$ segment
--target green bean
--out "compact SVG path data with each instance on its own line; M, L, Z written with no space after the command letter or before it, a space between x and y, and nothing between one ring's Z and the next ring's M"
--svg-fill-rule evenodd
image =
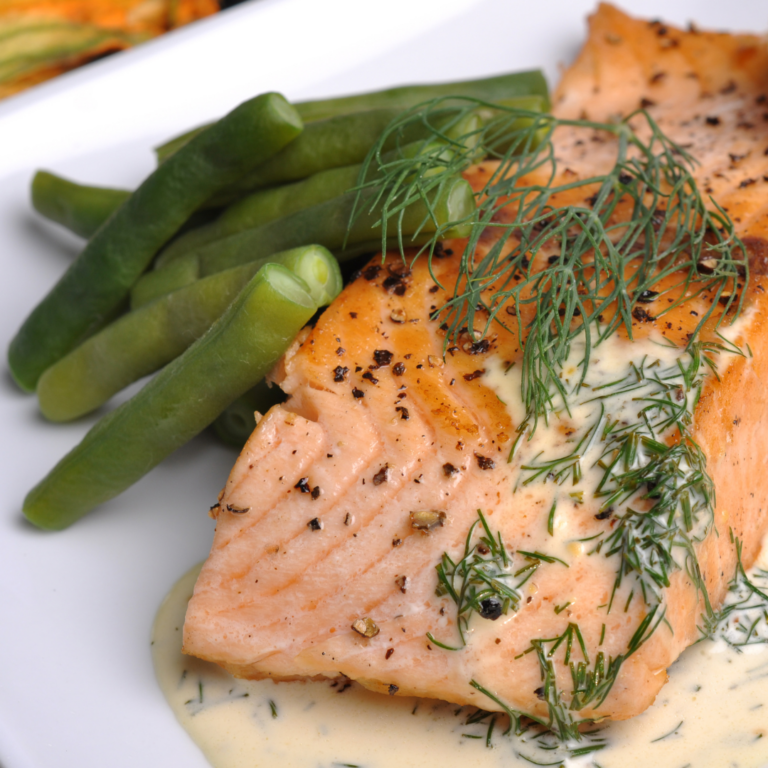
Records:
M192 284L199 279L199 262L195 255L189 252L172 261L163 269L147 271L136 283L131 290L130 297L131 310L135 310L159 297Z
M158 164L163 162L200 133L208 128L213 123L205 123L176 136L168 140L154 149Z
M214 325L183 354L167 366L134 397L101 419L86 435L26 497L22 511L31 522L42 528L60 530L70 525L96 506L120 494L168 456L211 424L224 408L252 387L270 370L317 308L305 282L281 265L271 264L263 267Z
M287 397L278 386L270 386L264 380L232 403L217 417L212 426L215 433L222 441L238 450L242 448L256 427L255 412L265 413L274 405L284 402Z
M85 239L90 239L98 229L123 203L131 195L131 191L111 188L85 185L65 179L52 173L41 170L36 173L31 184L31 194L33 206L38 213ZM204 209L195 212L179 230L179 235L192 228L200 228L210 223L216 216L215 209Z
M330 116L360 110L387 107L394 107L402 110L438 97L469 97L491 102L521 96L537 95L544 98L543 110L549 110L549 95L546 80L540 70L521 71L487 78L435 84L408 85L374 92L337 98L303 102L295 105L305 123Z
M362 162L369 150L387 126L400 114L400 110L384 109L344 115L313 123L306 126L301 136L269 160L241 177L234 183L210 199L209 204L215 206L227 205L253 191L306 178L322 171ZM411 130L407 141L419 138L419 126Z
M325 202L341 195L357 186L361 181L362 163L323 171L298 182L258 191L229 206L216 220L207 225L191 230L171 243L159 256L155 263L156 268L163 267L191 250L244 230L257 227L311 206ZM473 141L484 122L478 113L471 113L461 117L445 131L449 139L467 144ZM135 307L162 291L162 282L148 272L132 290L132 306ZM442 146L442 140L427 142L417 141L383 155L382 162L387 163L405 157L414 157L421 153L431 153L437 143ZM184 284L182 274L177 277L169 275L169 280L175 280L179 287ZM157 281L157 292L151 287ZM452 151L446 147L446 154Z
M243 230L257 227L279 218L339 196L355 186L359 175L360 165L331 169L314 175L304 180L290 184L258 191L228 206L215 221L189 231L169 245L157 258L155 264L157 269L168 265L197 248ZM132 290L131 302L134 307L144 302L141 292L141 283L152 278L153 272L147 272Z
M43 170L36 172L31 185L31 198L34 209L43 216L65 227L88 240L122 203L130 197L131 191L78 184Z
M346 248L381 237L380 209L370 210L370 196L352 191L342 196L275 221L264 226L238 233L194 251L198 257L201 275L211 274L287 248L310 242L317 243L331 250ZM432 200L433 220L425 203L419 200L406 207L395 223L390 221L388 227L393 236L400 228L404 245L408 246L415 234L430 234L448 222L465 220L475 208L474 196L470 184L458 176L446 181L438 196ZM443 233L446 238L467 236L466 227L461 226L454 231ZM359 213L353 221L352 216L356 206Z
M213 324L266 261L261 260L213 275L172 293L123 316L83 343L44 372L37 389L40 408L45 417L53 421L68 421L96 409L124 387L157 370L181 354ZM308 246L273 255L269 260L287 268L311 285L312 298L319 307L328 303L341 291L342 281L338 263L328 251L318 246Z
M308 243L317 243L336 253L343 260L357 253L356 246L381 238L380 210L370 210L370 196L362 195L360 203L357 192L353 191L325 203L308 208L260 227L243 231L193 250L185 258L197 258L200 275L205 276L257 259L267 259L271 254ZM422 243L448 222L464 222L475 207L473 192L468 182L459 177L446 180L438 195L431 200L433 218L424 202L420 200L411 203L389 223L389 231L394 235L400 228L404 247ZM461 224L442 235L447 238L468 236L468 225ZM351 223L352 213L358 205L360 214ZM171 262L156 271L164 272L172 266ZM171 274L162 278L169 286Z
M229 187L211 198L208 204L218 206L225 205L255 190L303 179L325 170L363 162L371 148L391 122L402 114L402 109L390 108L342 115L308 124L301 136L269 160L241 178ZM407 124L382 147L385 151L429 137L433 131L419 121ZM453 138L458 138L454 123L457 119L457 109L441 108L432 115L432 124L438 127L446 127ZM526 96L507 100L522 109L541 112L543 103L541 96Z
M543 110L549 110L549 95L546 81L540 69L507 74L489 78L436 84L406 86L344 97L303 102L295 105L303 120L307 122L370 109L389 108L406 109L434 98L452 96L467 96L491 102L517 96L537 95L543 97ZM186 132L155 149L159 162L163 161L206 126Z
M108 313L123 300L136 280L159 250L179 229L194 211L214 194L281 149L301 132L302 124L294 109L278 94L264 94L239 106L211 128L197 136L146 179L95 235L52 290L33 311L11 343L9 361L13 376L24 389L33 390L43 371L86 338Z
M395 109L381 109L334 117L307 125L301 136L274 156L240 179L220 196L228 194L237 195L257 189L302 179L324 170L361 162L383 131L401 112Z

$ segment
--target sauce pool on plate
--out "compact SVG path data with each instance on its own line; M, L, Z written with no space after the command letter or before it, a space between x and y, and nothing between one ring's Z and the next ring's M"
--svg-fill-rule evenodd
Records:
M704 641L688 649L669 671L670 679L651 708L631 720L611 723L569 750L546 751L532 732L519 738L502 735L506 724L500 716L488 742L488 718L480 723L466 723L473 710L437 701L375 694L347 680L304 682L247 681L235 679L215 665L181 654L182 628L186 609L200 566L191 569L174 585L158 612L153 630L152 648L154 665L159 685L179 721L215 768L277 767L308 768L355 766L362 768L416 768L439 765L445 768L517 768L537 763L574 768L754 768L768 768L768 644L756 642L740 652L722 639ZM753 639L768 641L768 620L759 621ZM765 546L757 568L768 566L768 550ZM730 615L729 629L738 626L739 613ZM601 748L578 755L580 746Z

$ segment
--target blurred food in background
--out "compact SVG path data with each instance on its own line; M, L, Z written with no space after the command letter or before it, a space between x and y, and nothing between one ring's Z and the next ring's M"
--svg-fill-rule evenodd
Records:
M0 100L95 59L132 46L216 12L220 8L218 0L0 0Z

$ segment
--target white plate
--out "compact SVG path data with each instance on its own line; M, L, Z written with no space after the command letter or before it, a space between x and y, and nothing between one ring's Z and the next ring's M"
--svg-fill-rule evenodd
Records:
M79 247L78 240L36 218L28 208L28 183L34 168L46 167L88 182L131 186L152 168L151 146L173 133L217 115L258 91L279 90L296 99L371 89L404 82L455 79L542 66L553 81L559 64L571 60L584 37L584 16L593 8L591 0L545 0L539 3L500 0L263 0L232 10L43 85L0 104L0 256L2 271L0 341L3 351L24 316L52 284ZM202 437L178 452L131 490L63 533L43 533L26 524L19 513L24 494L84 433L94 419L63 426L46 425L37 413L34 399L19 393L5 370L0 375L0 418L2 441L0 524L0 764L6 768L87 768L109 764L110 768L205 768L205 761L168 710L153 678L148 637L155 609L174 580L207 552L214 526L206 514L234 459L233 453ZM725 3L696 0L630 0L623 5L637 13L683 23L694 17L702 26L762 30L768 23L762 0Z

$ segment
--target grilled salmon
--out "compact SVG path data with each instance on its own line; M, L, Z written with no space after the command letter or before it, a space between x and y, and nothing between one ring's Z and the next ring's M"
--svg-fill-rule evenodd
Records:
M759 37L688 31L629 17L612 6L602 4L591 19L589 39L554 94L556 116L610 122L645 107L664 132L696 158L695 176L700 188L728 212L749 253L750 278L739 320L714 327L720 308L700 332L704 342L727 343L695 402L690 436L702 450L715 489L714 520L684 553L675 552L655 608L632 575L617 580L618 555L595 546L610 536L622 514L579 490L589 478L558 485L537 469L588 434L600 397L584 397L571 412L558 414L513 452L525 411L520 401L521 346L514 311L481 340L469 329L450 341L432 314L453 295L464 241L446 241L430 266L421 258L408 268L396 253L374 259L285 356L272 378L291 397L264 415L237 462L212 513L218 519L214 541L188 609L184 631L184 651L220 664L238 677L285 679L345 676L383 694L427 696L497 711L505 706L545 721L552 716L552 690L568 705L577 693L574 660L593 673L585 685L600 684L600 668L614 664L614 679L602 695L587 696L577 717L626 719L648 708L667 679L665 670L699 636L707 614L721 602L736 565L736 540L746 567L755 558L768 523L768 459L764 436L768 423L768 334L765 291L768 266L768 168L768 49ZM662 315L652 295L630 325L594 349L585 383L597 392L634 366L674 367L693 330L714 302L704 293L677 304L685 285L663 296L671 306ZM489 599L462 624L455 597L437 578L476 556L497 556L514 592L508 603ZM562 126L553 137L561 177L589 178L615 162L615 143L585 126ZM495 167L485 161L466 174L478 190ZM615 424L630 418L634 400L629 396L615 406ZM490 248L494 235L489 231L479 248Z

